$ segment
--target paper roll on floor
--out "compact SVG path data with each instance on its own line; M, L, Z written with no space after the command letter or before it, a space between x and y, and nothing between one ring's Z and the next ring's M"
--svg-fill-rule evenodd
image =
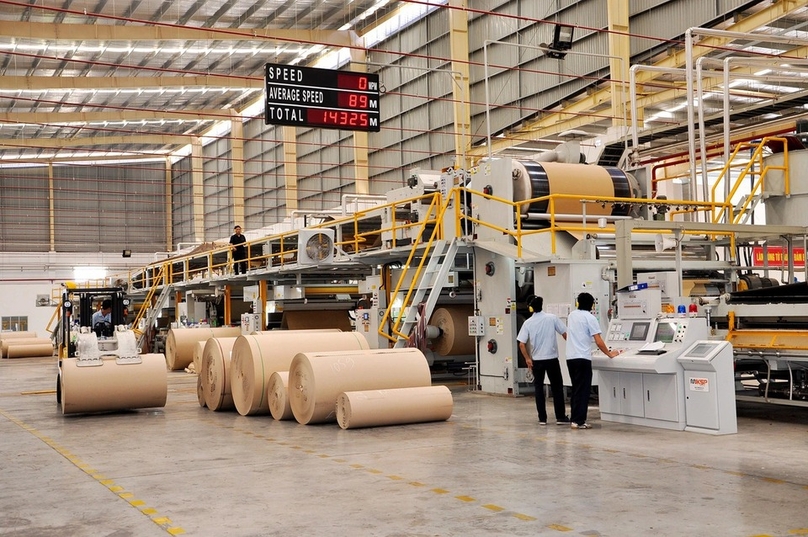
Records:
M295 419L302 424L332 422L336 420L335 406L338 395L343 392L426 386L431 384L430 370L424 354L416 349L380 349L378 350L298 353L294 358L289 371L289 397Z
M406 424L436 421L445 421L451 417L453 406L452 394L446 386L419 387L379 390L344 392L338 396L336 405L337 421L342 429Z
M200 370L202 356L204 351L204 347L207 341L208 340L202 340L204 341L199 341L194 344L193 358L194 370L197 374Z
M271 374L267 389L267 397L269 404L270 413L274 419L279 421L286 420L290 420L294 418L288 395L288 385L289 371L277 371Z
M206 407L205 396L202 378L201 374L197 374L197 392L198 402L201 407L204 408ZM201 365L201 358L200 363Z
M189 328L171 329L166 339L166 361L167 365L170 370L181 370L188 366L193 360L193 356L195 344L200 341L205 341L212 337L237 337L241 332L240 327L218 327L214 328L207 327L203 328Z
M167 395L167 375L164 356L160 354L144 354L139 356L142 361L138 364L117 364L115 357L104 357L102 365L90 366L78 366L75 358L63 359L61 365L61 402L63 414L86 413L158 407L165 407Z
M291 330L312 329L338 329L342 331L349 331L353 330L348 311L344 310L322 310L314 311L310 310L298 311L284 311L281 324L282 328Z
M27 345L34 345L51 344L51 340L44 338L37 338L35 335L30 337L11 337L0 340L0 349L2 349L2 357L8 357L8 352L9 346L14 345L18 346Z
M48 357L53 355L54 349L52 343L48 340L44 340L40 343L33 343L21 345L17 344L12 339L12 342L7 349L6 358L12 359L17 358L42 357ZM27 340L19 340L22 341L29 341Z
M282 330L239 336L232 349L231 376L232 394L237 411L244 416L271 413L266 395L271 374L276 371L288 371L295 355L302 351L319 351L360 350L369 348L368 342L362 334L355 332L341 332L335 329L327 330Z
M224 410L233 410L234 406L230 382L231 351L237 337L215 337L207 340L203 354L200 375L202 379L205 401L208 408L215 411Z
M440 328L441 332L439 337L432 340L432 349L438 354L442 356L471 355L475 354L475 338L468 335L468 317L473 314L473 305L456 305L436 308L431 317L428 324Z

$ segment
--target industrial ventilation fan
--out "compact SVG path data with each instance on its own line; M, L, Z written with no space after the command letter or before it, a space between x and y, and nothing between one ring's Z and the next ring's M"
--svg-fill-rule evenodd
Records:
M298 232L298 264L311 265L329 264L333 262L334 258L334 229L303 229Z

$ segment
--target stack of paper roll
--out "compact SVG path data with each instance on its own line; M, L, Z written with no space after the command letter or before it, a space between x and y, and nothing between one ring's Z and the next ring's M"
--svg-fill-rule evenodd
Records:
M185 328L171 329L166 340L166 361L167 365L170 370L181 370L187 367L193 360L194 349L197 342L204 341L212 337L237 337L240 333L240 327L218 327L216 328L204 327L202 328Z
M270 377L267 390L267 397L269 404L270 413L275 420L291 420L294 416L291 409L290 401L288 395L288 379L289 375L288 371L279 372L275 371Z
M33 339L37 339L37 332L27 332L29 331L19 332L8 331L4 332L0 332L0 357L6 357L7 349L10 341L14 340Z
M405 424L435 421L444 421L450 418L453 410L453 400L450 390L445 386L430 386L426 387L400 388L396 389L343 392L338 396L336 405L337 421L342 429Z
M62 359L60 380L61 384L61 401L63 414L85 413L158 407L165 407L167 395L167 375L164 356L160 354L139 354L142 363L118 364L114 356L102 357L102 365L79 366L77 358Z
M289 371L288 390L291 406L295 419L302 424L332 422L336 420L336 401L341 392L430 386L431 378L428 363L422 352L416 349L381 349L379 350L298 353L294 358Z
M202 380L202 385L205 397L206 406L213 411L223 410L230 410L234 408L230 382L231 352L237 337L214 337L207 340L204 350L199 375Z
M50 339L42 338L14 338L12 339L4 339L1 344L3 349L2 351L5 358L18 358L37 357L52 356L53 352L53 345Z
M288 371L295 354L304 351L351 350L361 350L369 348L368 342L362 334L355 332L343 332L332 330L281 330L241 336L237 338L232 350L231 375L232 395L237 411L242 415L264 415L270 413L267 389L271 374L277 371Z

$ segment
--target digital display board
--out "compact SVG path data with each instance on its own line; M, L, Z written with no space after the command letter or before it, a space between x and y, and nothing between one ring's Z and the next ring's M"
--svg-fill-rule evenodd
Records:
M373 74L274 64L265 64L265 124L380 132L380 87L378 74Z

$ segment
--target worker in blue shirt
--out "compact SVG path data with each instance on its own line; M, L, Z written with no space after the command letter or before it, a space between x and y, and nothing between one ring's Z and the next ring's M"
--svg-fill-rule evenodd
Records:
M556 421L558 425L565 425L571 423L565 409L563 380L558 355L558 350L556 333L567 339L566 328L561 320L556 316L542 311L543 305L543 298L539 296L534 296L528 300L528 308L533 315L523 323L517 337L520 351L525 359L528 369L532 370L535 393L535 402L540 425L547 425L547 414L544 393L544 385L545 373L549 381L553 399Z
M590 429L591 425L586 422L592 377L592 341L609 358L613 358L620 353L611 351L606 345L602 338L599 322L592 312L595 300L591 294L584 292L578 295L577 300L578 308L570 313L567 320L567 333L566 358L572 384L570 401L571 411L571 428L576 429Z

